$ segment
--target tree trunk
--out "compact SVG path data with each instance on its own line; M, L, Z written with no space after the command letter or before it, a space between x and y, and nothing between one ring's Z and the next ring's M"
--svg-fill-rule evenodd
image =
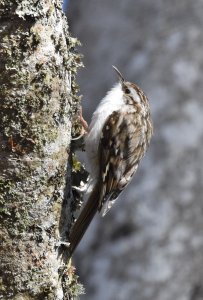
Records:
M57 0L22 1L1 1L0 8L0 88L0 201L1 217L0 242L0 273L1 277L0 290L0 298L21 300L36 299L73 299L81 287L77 283L71 267L67 267L68 257L67 245L68 233L73 217L71 183L71 167L68 161L70 150L72 119L77 114L79 102L76 95L77 89L74 79L75 70L80 64L79 56L73 51L77 40L69 37L67 22L61 10L61 1Z

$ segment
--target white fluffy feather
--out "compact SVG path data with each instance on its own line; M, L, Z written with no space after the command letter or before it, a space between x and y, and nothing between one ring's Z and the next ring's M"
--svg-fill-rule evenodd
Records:
M86 138L85 145L86 143L86 152L88 160L87 163L87 167L92 177L95 179L98 177L98 148L102 130L105 122L109 116L112 112L120 109L124 105L123 96L123 92L120 83L114 86L101 101L93 115L89 128L89 132Z

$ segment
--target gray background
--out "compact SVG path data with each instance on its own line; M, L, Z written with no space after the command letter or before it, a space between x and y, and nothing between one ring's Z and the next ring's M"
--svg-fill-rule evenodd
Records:
M83 106L85 118L89 119L97 104L116 81L116 77L111 67L113 63L120 69L127 80L135 82L142 87L150 100L154 125L154 135L151 146L131 184L105 218L96 217L75 254L75 261L80 278L86 287L86 295L80 298L84 300L124 300L128 299L143 300L203 300L203 165L203 25L203 0L173 0L169 1L159 0L73 0L69 2L68 17L72 34L80 39L83 45L79 50L84 54L85 69L79 72L78 80L83 96Z

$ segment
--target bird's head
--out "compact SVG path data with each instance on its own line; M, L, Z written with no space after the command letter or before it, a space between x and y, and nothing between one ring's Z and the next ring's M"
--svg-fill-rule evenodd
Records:
M132 100L137 103L145 102L146 101L144 93L142 91L136 84L126 81L125 80L123 76L119 70L114 66L112 66L113 68L116 72L118 76L119 80L124 96L128 97L127 98Z

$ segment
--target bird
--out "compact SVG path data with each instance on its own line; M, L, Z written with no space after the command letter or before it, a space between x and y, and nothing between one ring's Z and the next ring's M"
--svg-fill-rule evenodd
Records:
M85 147L90 175L91 191L84 207L79 215L70 232L69 239L70 246L69 252L71 256L82 238L97 211L103 216L108 212L121 193L131 181L137 170L138 166L148 147L153 133L153 128L148 98L137 84L126 81L120 71L114 66L112 66L118 76L118 82L106 95L101 101L94 113L85 139Z

